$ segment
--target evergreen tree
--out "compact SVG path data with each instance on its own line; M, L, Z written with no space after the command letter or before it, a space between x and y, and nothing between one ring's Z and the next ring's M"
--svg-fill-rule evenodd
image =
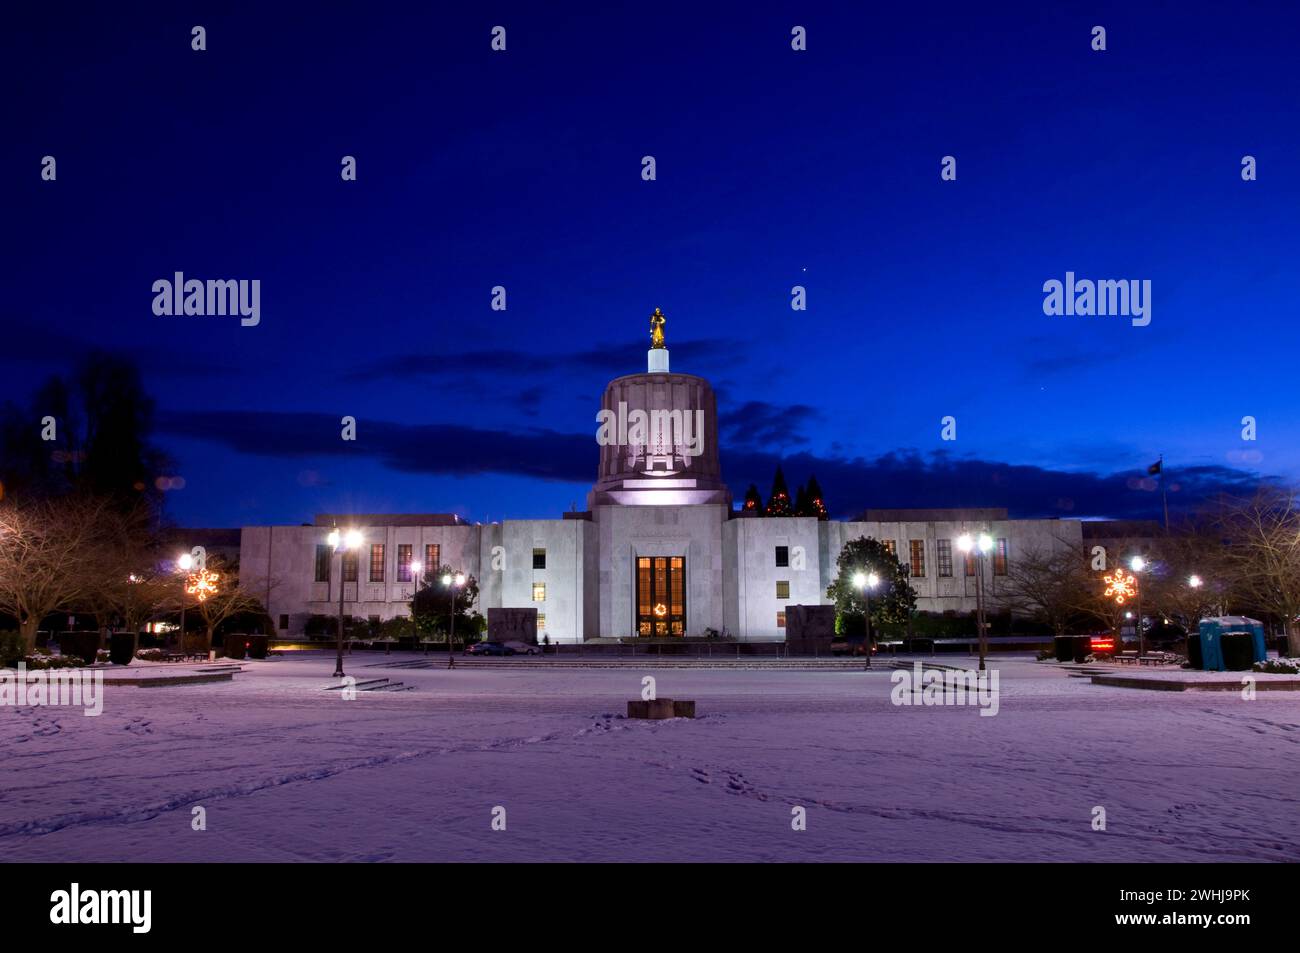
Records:
M794 508L794 515L801 517L811 515L809 511L809 499L806 487L802 484L796 489Z
M792 505L787 486L781 466L778 465L775 474L765 513L767 517L785 517L793 515Z
M807 493L809 508L809 515L815 515L820 520L828 520L828 511L824 501L824 495L815 475L811 475L807 485Z
M869 592L872 626L877 638L881 626L895 629L905 625L915 608L916 594L910 582L908 568L897 559L882 542L870 537L861 537L847 542L838 557L836 580L827 588L827 595L833 599L837 609L837 631L865 631L866 592L854 585L854 577L859 573L866 575L875 573L879 584Z
M763 510L763 504L761 496L755 485L751 483L746 492L744 498L743 511L750 512L756 514L762 514Z

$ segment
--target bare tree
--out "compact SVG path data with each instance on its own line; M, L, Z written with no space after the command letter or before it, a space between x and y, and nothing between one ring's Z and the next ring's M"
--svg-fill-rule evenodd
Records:
M1226 558L1242 597L1247 603L1275 616L1280 620L1286 634L1289 655L1300 658L1300 631L1294 622L1300 611L1300 514L1294 490L1265 484L1252 497L1226 500L1218 519L1218 527L1227 539Z
M180 582L174 575L162 569L157 537L151 530L151 515L147 507L140 505L128 511L111 511L104 514L101 531L95 535L99 553L92 561L98 566L89 596L91 602L90 609L96 613L102 625L107 625L111 619L117 619L130 633L136 633L161 610L179 597Z
M205 626L204 651L210 649L215 631L220 625L233 617L246 612L266 613L261 596L275 587L275 581L261 584L259 593L254 593L240 584L237 564L209 557L206 571L217 577L211 580L216 590L199 598L200 593L186 594L187 604L192 611L197 611ZM197 571L191 577L198 577Z
M108 499L100 497L72 496L47 500L0 503L0 610L16 617L29 654L34 650L38 626L44 618L55 611L77 609L93 599L102 565L104 520L112 509Z
M1076 546L1066 546L1063 542L1061 547L1045 548L1030 548L1008 563L997 601L998 607L1017 614L1031 616L1048 624L1057 635L1065 634L1072 620L1079 615L1081 606L1087 601L1087 564L1084 552Z

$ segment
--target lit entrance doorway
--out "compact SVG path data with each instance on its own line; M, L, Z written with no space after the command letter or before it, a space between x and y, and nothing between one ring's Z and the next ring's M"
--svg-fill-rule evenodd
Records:
M636 613L637 635L644 637L662 637L685 636L685 584L684 557L637 557L637 596Z

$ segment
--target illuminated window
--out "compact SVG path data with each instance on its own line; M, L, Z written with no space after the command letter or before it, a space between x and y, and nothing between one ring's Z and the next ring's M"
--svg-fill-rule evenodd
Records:
M938 575L941 577L951 577L953 573L952 550L952 541L949 539L940 539L936 541L938 568Z
M534 582L532 586L532 599L536 602L544 602L546 599L546 584L543 582Z
M543 548L533 548L533 570L544 570L546 567L546 550Z
M322 544L317 544L315 552L315 581L319 583L328 583L330 580L330 572L331 554L329 546Z
M897 550L896 543L893 539L883 541L883 544L887 552L893 557L897 558Z
M777 627L782 629L786 628L786 612L784 610L776 612L776 623Z
M779 568L784 568L789 566L789 546L775 546L775 565Z
M414 548L409 544L399 544L398 551L397 580L400 582L407 582L411 581L411 565L413 554L412 549Z
M778 580L776 583L776 598L781 599L790 599L790 583L786 580Z
M345 551L343 557L343 582L357 582L358 570L358 555L356 551Z
M372 544L370 552L369 581L373 583L380 583L384 581L385 563L385 548L384 544Z
M965 554L965 575L968 577L974 577L976 574L976 557L973 551Z
M912 577L925 577L925 565L924 540L910 540L910 573Z
M546 618L545 613L538 612L537 617L537 630L540 632L546 628Z
M427 572L434 573L441 568L440 551L440 544L426 544L424 567Z
M1008 541L1006 538L1000 538L996 540L996 547L994 557L993 568L994 575L1007 575Z

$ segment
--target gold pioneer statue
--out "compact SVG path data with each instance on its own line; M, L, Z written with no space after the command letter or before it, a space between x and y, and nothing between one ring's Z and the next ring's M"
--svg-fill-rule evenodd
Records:
M652 349L661 349L666 348L663 329L666 319L660 309L656 307L655 312L650 316Z

